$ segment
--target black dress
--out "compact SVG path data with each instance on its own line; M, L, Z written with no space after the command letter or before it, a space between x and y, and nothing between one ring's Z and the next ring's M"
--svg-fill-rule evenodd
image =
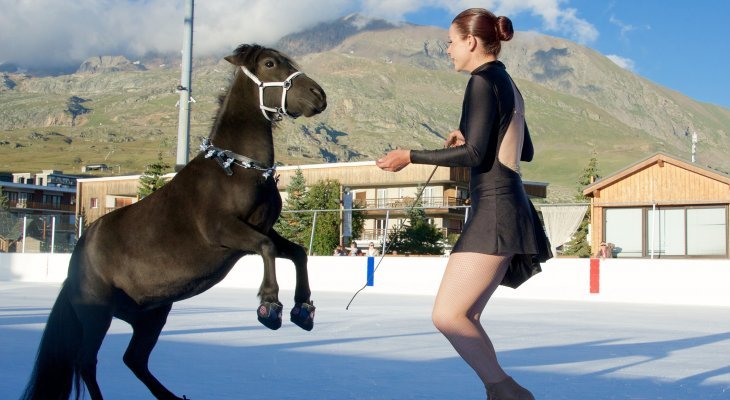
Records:
M451 252L473 252L497 255L514 255L505 277L500 284L515 288L541 270L540 264L553 256L545 233L536 211L527 196L520 175L500 162L498 156L500 147L515 110L515 97L512 81L501 61L494 61L485 64L473 71L466 89L459 128L466 140L463 146L434 150L411 150L412 163L459 167L471 167L470 184L471 212L460 237ZM526 123L521 161L531 161L534 153Z

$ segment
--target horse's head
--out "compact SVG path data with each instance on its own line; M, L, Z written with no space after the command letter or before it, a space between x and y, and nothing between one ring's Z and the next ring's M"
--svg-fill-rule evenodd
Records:
M325 91L316 82L299 71L296 63L283 54L275 50L256 45L240 45L231 56L224 57L227 61L240 68L239 79L249 79L258 86L260 107L264 116L268 119L273 116L276 120L284 114L294 118L302 115L309 117L322 112L327 107Z

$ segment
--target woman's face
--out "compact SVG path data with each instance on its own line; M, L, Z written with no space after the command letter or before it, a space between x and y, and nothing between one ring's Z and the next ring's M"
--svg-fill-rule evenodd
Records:
M452 24L449 29L449 44L447 49L447 53L454 64L454 68L458 71L462 71L471 72L466 70L466 66L471 58L471 53L469 43L469 36L462 38L462 35L456 27L456 25Z

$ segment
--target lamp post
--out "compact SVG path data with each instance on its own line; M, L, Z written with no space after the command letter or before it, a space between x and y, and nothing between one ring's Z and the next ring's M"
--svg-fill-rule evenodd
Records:
M188 163L189 143L190 115L191 83L192 65L193 16L194 14L194 0L186 0L185 5L185 11L184 28L180 85L178 85L177 90L180 95L179 106L178 138L175 169L178 171Z

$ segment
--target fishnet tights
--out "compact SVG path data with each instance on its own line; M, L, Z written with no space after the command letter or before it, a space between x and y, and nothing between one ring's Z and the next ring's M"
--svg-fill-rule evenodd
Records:
M435 302L432 317L435 326L447 338L458 353L475 371L484 384L502 381L508 377L499 364L494 347L479 320L483 309L503 278L512 256L492 255L476 253L455 253L450 256Z

